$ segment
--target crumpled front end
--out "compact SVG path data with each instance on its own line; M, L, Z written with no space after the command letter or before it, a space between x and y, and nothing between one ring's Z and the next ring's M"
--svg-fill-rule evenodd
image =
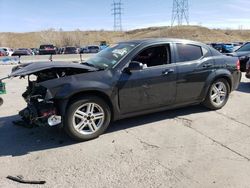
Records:
M29 76L28 80L29 84L26 91L22 94L23 97L27 103L27 107L19 112L19 114L25 122L31 125L46 126L46 125L53 126L58 125L60 124L62 119L58 112L55 101L54 101L52 96L49 90L46 88L40 85L35 81L31 81Z
M48 126L53 126L61 124L62 120L60 113L58 101L56 101L55 96L58 90L60 90L66 83L62 81L65 77L69 78L69 82L72 82L74 75L82 74L84 73L96 71L95 68L84 66L86 65L76 63L56 62L50 63L42 62L40 63L35 63L23 64L13 68L10 77L19 77L21 78L28 77L28 86L26 90L22 95L27 103L27 107L21 111L19 114L25 122L25 124L43 126L50 125ZM49 83L50 86L44 86L44 83Z

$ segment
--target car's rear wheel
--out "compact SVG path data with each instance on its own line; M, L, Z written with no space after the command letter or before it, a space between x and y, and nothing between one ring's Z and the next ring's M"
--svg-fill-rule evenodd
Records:
M3 100L0 96L0 107L3 103Z
M218 79L212 83L209 89L208 93L204 102L203 101L204 106L205 106L210 109L214 110L221 109L227 102L229 97L230 89L229 83L225 79L221 78L222 79Z
M98 97L94 97L90 96L89 97L85 97L74 100L69 106L65 117L64 124L65 130L68 134L70 136L74 139L80 141L84 141L96 138L97 137L103 133L107 128L110 122L111 116L110 108L109 107L103 100Z

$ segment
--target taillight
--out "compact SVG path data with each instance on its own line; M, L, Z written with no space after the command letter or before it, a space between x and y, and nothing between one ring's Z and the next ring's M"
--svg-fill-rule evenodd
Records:
M236 64L236 68L239 72L240 70L240 60L238 60Z

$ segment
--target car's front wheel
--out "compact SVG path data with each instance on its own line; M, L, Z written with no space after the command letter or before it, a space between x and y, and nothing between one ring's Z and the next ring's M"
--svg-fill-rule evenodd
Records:
M84 141L96 138L97 137L103 133L107 128L110 122L111 118L111 114L109 106L101 99L99 97L85 96L87 97L80 98L72 101L67 110L66 115L64 119L64 126L65 130L68 134L70 136L74 139L80 141Z
M230 89L229 83L225 79L221 78L222 79L216 79L218 80L214 81L210 87L205 100L203 103L207 108L214 110L221 109L227 102L229 97Z

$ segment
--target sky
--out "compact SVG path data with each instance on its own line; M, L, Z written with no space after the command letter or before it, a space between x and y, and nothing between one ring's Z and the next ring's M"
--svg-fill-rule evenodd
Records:
M77 29L84 30L113 30L113 17L111 12L113 0L0 0L0 32L26 32L46 30L52 28L57 30L61 29L65 31L72 31ZM207 1L199 0L189 0L189 9L190 25L198 25L211 28L234 29L242 28L245 29L250 29L250 0L211 0ZM122 24L124 30L129 30L154 26L169 26L171 22L172 7L173 3L172 0L122 0L123 5Z

